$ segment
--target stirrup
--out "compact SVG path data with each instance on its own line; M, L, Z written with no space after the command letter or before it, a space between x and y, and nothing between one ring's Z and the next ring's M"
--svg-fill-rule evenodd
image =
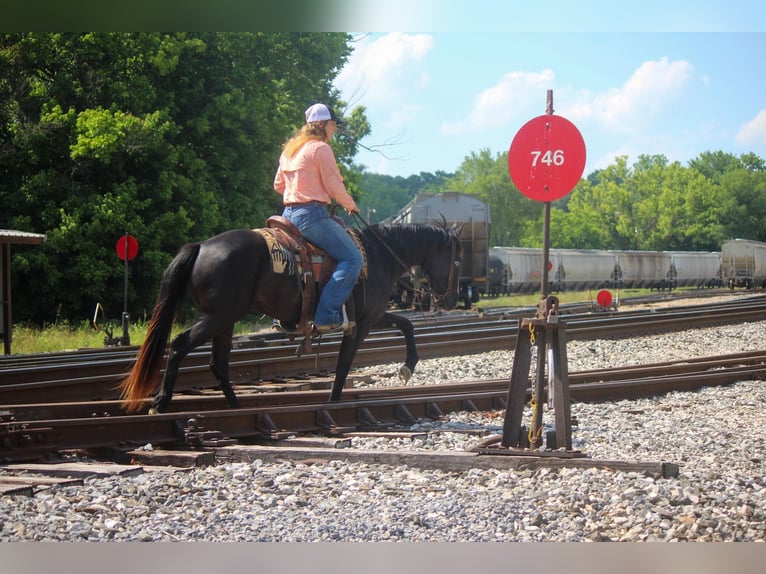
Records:
M323 325L319 325L314 322L311 323L313 330L321 335L322 334L337 332L349 332L356 327L356 322L348 320L345 303L341 307L342 323L338 324Z

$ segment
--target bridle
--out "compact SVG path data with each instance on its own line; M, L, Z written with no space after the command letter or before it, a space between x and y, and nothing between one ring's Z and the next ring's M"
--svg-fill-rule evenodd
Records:
M450 238L451 248L450 267L445 292L440 295L433 290L429 284L423 284L422 290L428 292L437 303L446 298L454 287L456 271L460 263L457 258L457 253L459 244L459 240L457 236L449 230L446 230ZM389 252L399 264L403 271L408 271L410 266L406 265L382 237L358 214L354 213L354 215L362 224Z
M435 292L428 284L426 288L433 298L437 303L444 299L446 299L453 289L456 280L455 277L457 274L456 269L458 269L460 263L457 257L457 253L459 242L458 238L450 232L448 232L450 236L451 250L449 274L448 273L447 285L444 293L440 295Z

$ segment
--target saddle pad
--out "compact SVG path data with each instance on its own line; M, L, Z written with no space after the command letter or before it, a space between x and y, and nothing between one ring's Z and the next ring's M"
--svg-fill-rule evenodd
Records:
M274 230L266 228L260 229L253 229L253 231L260 234L265 240L271 257L272 269L274 273L288 276L297 274L295 259L292 253L276 239Z

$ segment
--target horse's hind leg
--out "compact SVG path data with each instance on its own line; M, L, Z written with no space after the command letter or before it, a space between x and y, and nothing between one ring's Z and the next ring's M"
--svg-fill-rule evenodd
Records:
M231 408L238 408L240 404L233 390L229 377L229 358L232 345L232 341L233 329L226 334L218 335L212 339L212 354L210 368L217 380Z
M419 360L416 347L414 335L414 328L411 322L404 317L391 313L386 312L383 317L379 322L378 325L392 326L398 328L402 333L405 339L406 347L406 353L405 364L400 367L399 372L399 378L403 383L407 383L411 377Z
M174 338L170 345L168 361L161 389L154 400L154 408L159 412L164 412L171 400L180 365L182 361L192 350L210 339L209 325L205 316L195 322L191 327Z
M161 389L154 399L154 410L161 412L165 411L172 397L174 385L178 374L180 363L185 356L194 348L190 346L190 328L177 336L172 340L169 351L168 362L164 376Z

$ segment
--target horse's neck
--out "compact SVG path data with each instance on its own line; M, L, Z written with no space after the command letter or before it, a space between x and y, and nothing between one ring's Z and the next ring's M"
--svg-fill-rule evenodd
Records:
M393 253L393 255L399 265L404 266L406 270L411 267L424 264L432 248L429 241L424 241L423 231L416 227L410 227L405 226L398 228L392 228L388 233L383 236L383 240Z

